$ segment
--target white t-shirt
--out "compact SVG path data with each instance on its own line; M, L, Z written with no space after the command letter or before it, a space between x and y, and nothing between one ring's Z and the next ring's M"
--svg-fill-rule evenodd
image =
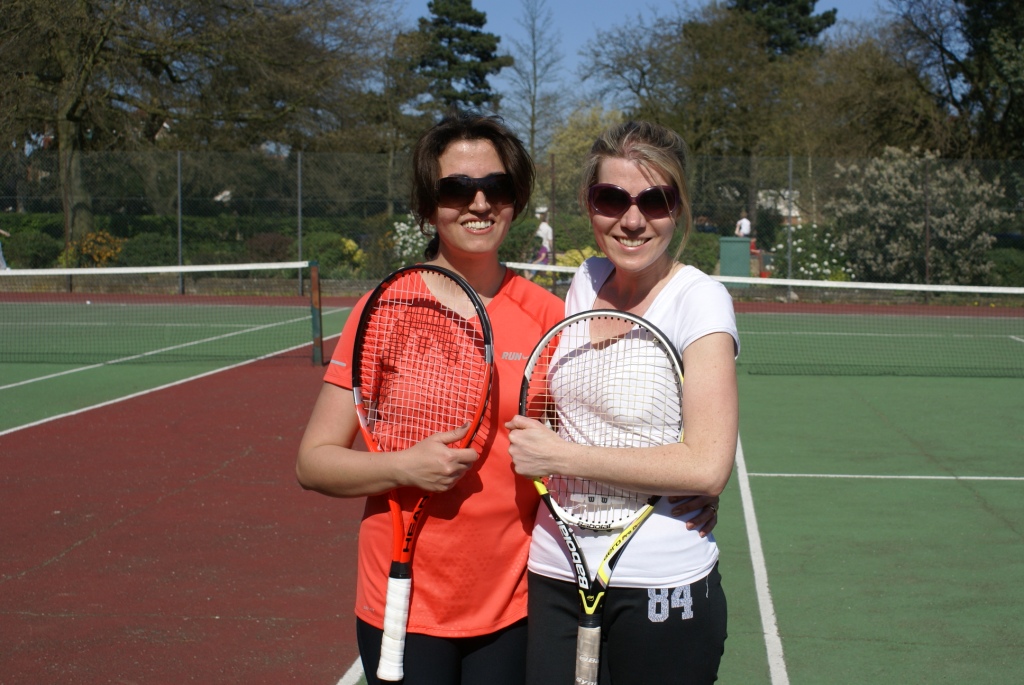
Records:
M749 237L751 233L751 223L749 219L743 216L737 223L736 230L736 234L740 237Z
M613 586L639 588L673 588L692 583L706 576L718 560L718 548L712 534L702 539L697 530L687 530L684 523L696 513L677 519L669 514L674 505L664 496L659 500L651 517L639 530L624 551L611 580ZM694 267L686 266L675 274L651 304L644 317L658 328L682 351L695 340L714 332L727 332L733 337L738 355L739 342L731 296L723 286ZM575 577L556 526L546 508L541 504L533 533L528 566L533 573L573 582ZM582 265L574 277L566 298L566 315L592 309L598 292L615 267L606 258L590 258ZM574 529L592 574L619 531L604 532Z
M542 245L548 250L549 254L553 248L553 228L545 221L541 221L535 234L542 239Z

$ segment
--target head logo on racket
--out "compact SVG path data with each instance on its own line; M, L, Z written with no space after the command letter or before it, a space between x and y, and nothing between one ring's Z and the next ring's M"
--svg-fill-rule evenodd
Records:
M388 452L406 449L429 436L469 424L468 434L456 447L468 447L483 419L490 393L493 353L491 326L484 305L475 291L459 275L437 266L419 265L401 269L388 276L371 294L362 313L356 335L353 359L353 392L363 437L372 452ZM376 675L384 681L403 680L404 646L412 583L411 564L417 536L426 516L427 493L418 493L407 520L398 490L389 492L389 504L392 520L392 560L387 589L381 657Z

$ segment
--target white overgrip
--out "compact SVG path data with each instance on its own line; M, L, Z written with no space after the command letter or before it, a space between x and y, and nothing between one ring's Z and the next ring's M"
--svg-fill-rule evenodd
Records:
M393 682L401 681L404 677L404 650L412 584L411 578L389 578L387 587L383 634L380 659L376 676L382 680Z

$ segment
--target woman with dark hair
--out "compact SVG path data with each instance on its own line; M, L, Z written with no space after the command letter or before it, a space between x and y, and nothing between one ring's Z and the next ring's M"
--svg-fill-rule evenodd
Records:
M525 681L526 622L526 564L538 498L531 481L515 476L508 453L509 437L504 425L516 413L520 383L528 354L542 333L563 317L563 301L502 266L497 252L513 221L528 204L534 180L533 164L523 145L498 118L454 111L424 134L414 148L412 204L422 231L432 236L425 255L427 262L458 272L479 294L486 306L494 334L494 377L487 413L469 449L448 448L458 431L431 436L406 451L372 455L352 448L359 429L352 395L351 360L355 329L367 297L362 298L350 314L300 446L296 470L301 486L335 497L367 497L360 529L356 600L357 636L367 682L374 685L380 650L391 541L387 492L396 487L434 492L418 542L404 666L406 684L522 685Z

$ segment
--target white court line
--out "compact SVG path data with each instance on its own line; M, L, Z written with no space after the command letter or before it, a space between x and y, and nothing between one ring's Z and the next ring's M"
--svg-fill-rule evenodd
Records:
M891 480L938 480L961 481L1024 481L1024 477L970 476L935 476L901 475L835 474L807 474L785 473L748 473L747 475L753 477L813 478L834 479L868 479Z
M361 661L358 657L345 674L341 678L336 685L354 685L359 682L364 673L361 665Z
M115 404L135 398L140 397L169 388L250 364L268 358L308 345L308 342L291 348L206 372L138 392L58 415L52 416L30 423L4 430L0 430L0 437L21 430L48 423L57 420ZM341 335L339 334L324 339L328 340Z
M770 680L773 685L788 685L789 681L780 637L768 582L766 566L757 523L749 481L749 475L746 469L741 442L737 435L736 467L750 551L757 596L769 666Z
M0 391L16 387L80 372L120 363L125 363L146 357L189 347L278 326L306 320L306 316L291 320L267 324L204 339L185 343L130 356L66 370L56 373L29 379L6 385L0 386ZM305 343L273 353L265 356L272 356L296 349L310 343ZM330 315L350 308L343 308L324 312Z

